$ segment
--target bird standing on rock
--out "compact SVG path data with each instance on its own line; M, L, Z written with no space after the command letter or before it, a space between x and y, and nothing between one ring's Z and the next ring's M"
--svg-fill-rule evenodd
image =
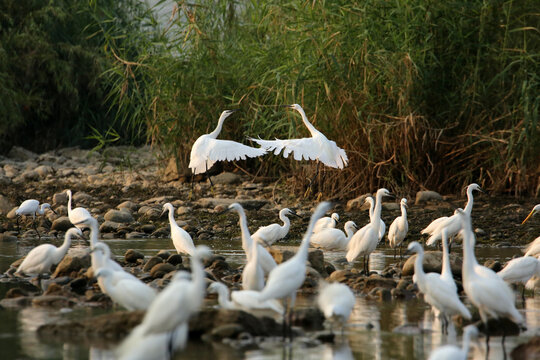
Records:
M406 198L402 198L400 202L401 212L401 216L397 217L391 224L389 229L388 236L390 247L394 249L394 260L396 256L396 248L399 247L400 259L401 257L401 244L406 237L408 232L407 209L407 202Z
M286 216L293 215L299 217L294 211L287 208L283 208L279 213L279 217L283 224L284 225L280 225L276 223L261 227L251 236L258 243L263 243L267 246L271 246L273 243L286 237L289 231L290 227L290 219Z
M45 203L40 206L38 200L33 199L29 199L22 202L21 204L15 212L17 216L17 227L19 230L19 216L23 215L25 216L32 215L33 222L33 227L37 234L39 239L41 239L40 234L37 229L35 222L35 218L36 214L39 215L43 215L46 209L50 209L52 211L56 214L56 213L51 207L49 203Z
M85 208L79 207L72 209L72 194L71 190L67 190L66 193L68 196L68 217L71 223L75 226L82 230L86 227L88 227L87 223L93 219L90 213Z
M183 253L192 256L194 252L195 248L193 241L189 233L180 227L176 222L174 218L174 208L171 203L167 203L163 205L163 209L162 214L168 211L168 216L170 227L170 231L173 244L178 254Z

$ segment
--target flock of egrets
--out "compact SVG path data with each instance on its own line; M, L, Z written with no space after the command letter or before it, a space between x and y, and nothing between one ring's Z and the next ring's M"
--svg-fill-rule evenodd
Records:
M112 259L109 247L99 240L99 228L97 220L84 208L71 209L71 191L68 191L68 218L75 227L66 232L64 243L59 248L49 244L42 244L31 250L15 273L40 277L61 260L69 248L73 236L81 236L81 229L90 228L91 265L100 289L115 302L129 310L147 310L142 323L133 330L115 352L118 357L128 359L165 358L184 346L187 338L189 318L200 309L207 287L204 269L201 261L212 253L206 246L195 246L189 234L175 223L173 204L163 204L163 212L168 212L172 240L177 252L191 256L191 274L181 271L177 272L167 286L159 292L125 270ZM242 271L242 290L231 292L223 283L211 283L207 291L217 293L220 306L227 309L238 309L255 313L272 312L283 316L284 336L292 337L290 321L298 290L305 281L309 245L329 251L344 251L349 263L362 256L365 273L369 275L369 258L385 234L386 227L381 218L383 197L392 195L385 189L379 189L374 198L365 199L370 203L370 222L358 230L354 221L345 222L344 231L335 228L340 217L335 213L328 217L322 217L332 206L326 202L320 203L314 211L296 255L278 265L266 248L287 235L291 224L288 216L297 214L286 207L278 215L284 224L273 224L259 228L254 234L250 234L246 215L241 205L235 202L226 210L238 213L246 263ZM514 305L515 295L506 282L521 282L533 287L536 277L540 277L540 237L533 241L524 257L512 260L499 274L477 263L475 256L475 236L471 226L471 213L473 206L473 191L481 189L476 183L467 187L468 202L464 209L457 209L452 216L437 219L421 232L429 235L428 246L441 241L443 252L442 273L423 273L423 248L418 242L408 244L408 251L417 253L414 281L424 295L424 299L441 319L442 331L446 332L451 317L458 314L467 319L471 319L471 313L459 297L449 264L448 243L459 235L463 240L463 261L462 278L464 291L471 304L478 309L482 322L487 326L489 318L507 318L523 326L523 318ZM286 157L292 152L297 160L303 159L317 160L328 166L342 168L347 164L347 155L309 122L302 108L297 104L289 106L298 111L311 134L311 138L284 140L253 140L262 146L258 149L227 140L216 140L225 119L232 111L223 111L216 128L212 133L202 136L194 143L189 166L195 174L204 172L217 161L259 156L269 151L280 152ZM327 283L321 278L317 304L330 323L345 326L355 303L355 295L347 285L338 283ZM401 215L392 222L387 235L391 248L400 249L408 232L407 199L400 199ZM464 329L463 347L445 346L433 352L430 359L466 358L470 340L478 331L473 325ZM30 215L43 214L50 204L39 205L38 200L26 200L17 211L17 215ZM540 209L537 204L525 221Z

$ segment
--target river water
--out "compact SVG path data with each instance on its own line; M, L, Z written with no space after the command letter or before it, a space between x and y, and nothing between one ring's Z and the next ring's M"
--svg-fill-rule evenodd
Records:
M240 358L255 359L425 359L433 349L448 343L461 343L461 329L450 328L449 335L441 335L440 324L431 313L430 309L422 300L395 300L384 302L367 300L359 294L345 335L337 337L335 344L316 344L298 339L293 346L284 346L281 342L269 340L256 349L242 350L220 343L204 344L200 342L191 341L183 352L176 357L179 359L236 359ZM105 359L110 354L105 350L90 348L83 344L53 344L40 342L35 331L41 324L66 319L78 319L113 310L77 309L67 309L57 310L31 307L20 311L0 309L0 359ZM519 344L540 333L540 297L528 296L524 304L519 299L516 304L526 319L528 330L520 335L507 337L505 344L507 355ZM122 256L127 249L136 249L148 256L155 255L160 249L167 249L174 253L171 241L166 239L121 240L106 240L115 255ZM29 251L36 244L9 242L0 242L0 272L5 271L11 263ZM207 243L218 254L224 255L231 264L240 264L245 262L240 241L232 241ZM519 248L513 247L502 248L478 247L476 253L480 264L487 259L495 259L504 262L521 252ZM370 270L380 271L394 261L392 250L384 247L378 249L371 255ZM500 337L492 337L490 343L490 359L505 359ZM474 347L469 359L484 359L484 338L480 338L481 345ZM343 252L325 253L325 259L333 263L343 257ZM297 307L313 306L313 298L299 297ZM8 286L0 282L0 298L3 298ZM209 301L206 306L215 306L215 301ZM462 251L456 247L455 251Z

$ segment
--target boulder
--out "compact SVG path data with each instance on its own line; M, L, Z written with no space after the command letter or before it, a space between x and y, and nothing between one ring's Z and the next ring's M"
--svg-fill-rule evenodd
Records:
M228 172L222 172L216 176L212 177L212 182L215 184L219 184L228 185L237 184L241 182L241 177L238 175L234 173Z
M163 259L161 257L157 256L153 256L147 261L143 267L143 271L145 272L149 272L155 265L163 263Z
M432 201L439 201L443 200L442 196L438 193L434 191L431 191L427 190L425 191L418 191L416 195L415 204L419 204L423 202Z
M51 226L51 230L63 231L64 232L66 231L73 226L68 217L66 216L62 216L54 220Z
M78 256L72 256L68 254L63 259L57 266L55 271L52 277L55 278L63 276L76 277L79 271L82 269L90 267L91 264L90 259L90 255L86 254Z
M425 272L436 272L440 273L442 268L442 251L427 251L424 253L423 266ZM451 268L452 272L455 277L461 278L462 259L458 255L454 254L450 254L450 258ZM403 266L402 271L402 276L409 276L414 274L414 263L416 258L416 254L408 258Z
M48 175L53 173L54 171L52 167L47 165L41 165L37 167L33 170L39 175L39 177L45 178Z
M264 205L269 204L269 201L265 199L237 199L215 198L202 198L197 200L197 204L204 208L214 208L219 205L224 206L222 207L227 207L231 204L236 202L242 205L245 209L250 210L258 210L264 206Z
M64 205L68 203L68 196L65 191L60 193L55 193L53 196L53 205L61 204Z
M110 221L120 223L129 223L134 222L134 218L133 217L129 212L111 209L105 214L104 219Z
M150 271L150 276L155 279L156 278L160 278L164 276L164 275L168 273L176 270L176 267L171 264L167 263L162 263L155 265Z
M290 250L286 250L274 248L268 248L269 252L273 257L277 264L279 264L291 258L296 254Z
M102 233L110 233L115 232L119 229L120 225L119 223L111 221L104 221L100 226L99 231Z
M137 263L139 259L144 259L144 255L140 252L132 249L128 249L130 250L127 250L124 256L127 263Z
M10 159L21 161L33 160L37 159L38 155L28 150L18 146L13 146L10 150L7 155Z
M349 200L347 203L346 207L346 211L355 210L364 210L366 209L365 204L365 198L372 195L369 193L367 194L361 195L354 199ZM369 205L367 205L367 209L369 209Z
M310 250L308 253L308 260L310 263L312 268L314 268L321 276L326 277L327 275L325 265L323 252L321 250L317 249L315 250Z
M510 355L513 360L527 360L540 359L540 336L536 335L527 342L519 345L513 349Z
M0 215L7 215L13 209L15 205L5 196L4 195L0 195Z
M64 308L76 306L76 302L68 297L55 295L43 295L32 298L32 305L38 307L43 307Z

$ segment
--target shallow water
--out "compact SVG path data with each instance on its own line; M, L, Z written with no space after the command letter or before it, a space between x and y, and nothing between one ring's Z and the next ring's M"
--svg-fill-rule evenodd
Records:
M183 353L178 355L179 359L191 359L195 353L199 359L235 359L243 357L249 359L385 359L426 359L432 350L445 343L461 343L461 329L450 329L450 334L443 336L439 330L441 325L432 315L429 307L421 300L377 302L358 296L354 310L344 337L339 337L337 343L314 345L299 338L293 346L284 347L281 342L270 340L262 344L260 349L239 350L222 343L204 344L192 341ZM20 311L0 309L0 359L34 358L39 359L104 359L111 354L101 349L90 349L84 345L40 343L35 331L40 325L64 319L77 319L105 312L96 309L55 310L31 307ZM508 355L516 345L540 333L540 297L528 297L524 306L518 301L517 306L525 316L528 330L519 336L508 337L505 344ZM115 255L122 256L127 249L137 249L147 256L153 255L163 248L175 252L169 239L152 239L130 240L121 239L116 240L106 240ZM218 254L224 255L231 264L241 264L245 262L239 238L234 240L206 242ZM5 271L11 263L31 249L36 243L0 243L0 272ZM512 247L504 248L481 247L475 250L480 263L491 257L503 262L520 253L519 248ZM392 250L382 247L371 255L370 270L380 271L394 261ZM490 359L504 359L500 337L493 337L490 343ZM344 253L332 252L325 254L325 259L336 264L337 268ZM313 306L313 298L299 297L297 307ZM483 342L481 337L482 347L474 349L470 358L484 359ZM0 282L0 299L4 296L7 286ZM403 331L399 333L392 330L402 326ZM425 331L419 332L418 327Z

